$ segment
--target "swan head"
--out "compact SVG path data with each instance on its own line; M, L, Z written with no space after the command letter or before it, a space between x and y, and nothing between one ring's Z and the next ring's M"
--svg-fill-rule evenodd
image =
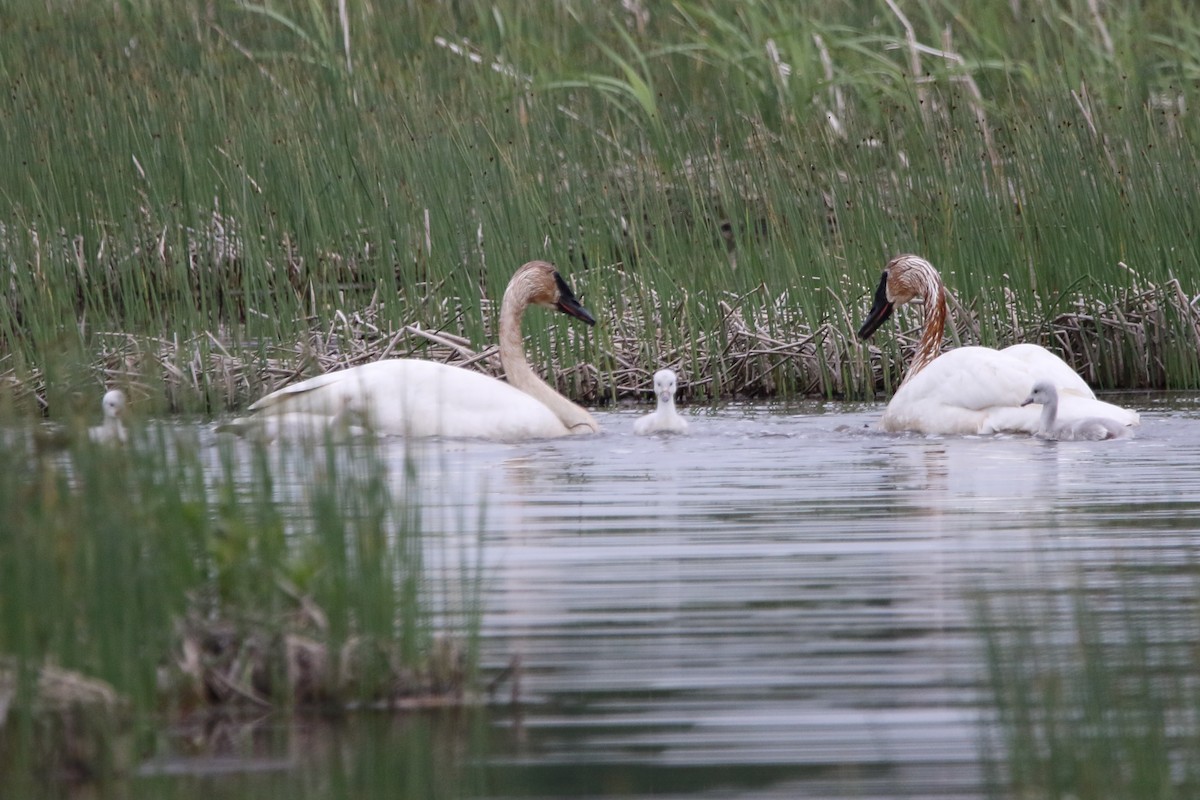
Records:
M663 369L656 372L653 379L654 392L659 403L665 405L673 403L677 387L677 377L674 371L669 369Z
M894 258L886 265L876 290L873 305L858 332L859 339L867 339L890 317L896 307L915 300L926 301L940 287L940 277L934 267L926 260L916 255L904 254Z
M107 420L120 419L124 414L126 406L126 396L120 389L113 389L105 393L102 399L101 403L105 419Z
M509 286L509 292L516 291L524 295L528 303L555 309L563 313L581 320L591 326L595 326L595 318L579 303L571 289L554 266L547 261L531 261L522 266L514 275Z
M1031 392L1021 405L1024 406L1032 404L1045 404L1057 402L1057 391L1054 385L1048 381L1039 381L1034 384Z

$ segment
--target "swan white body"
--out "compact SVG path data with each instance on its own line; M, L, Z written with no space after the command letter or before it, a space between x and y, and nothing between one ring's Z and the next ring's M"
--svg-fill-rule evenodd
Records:
M548 406L510 385L480 373L439 363L414 359L394 359L379 361L309 379L269 394L250 407L258 413L249 420L275 416L275 421L260 422L282 432L296 428L332 427L337 416L349 409L367 421L368 428L379 433L415 437L447 436L505 441L562 436L570 432Z
M127 433L122 420L126 406L126 398L123 392L117 389L107 391L101 401L104 418L101 425L90 427L88 433L91 440L98 443L115 444L121 444L127 442Z
M533 372L525 359L520 328L522 314L529 305L551 306L594 325L593 318L577 301L552 264L534 260L517 269L505 292L500 316L500 355L509 383L467 369L418 359L384 360L312 378L270 393L249 407L259 416L307 415L293 418L311 422L313 416L331 421L348 412L376 434L418 437L438 436L513 441L598 432L599 426L587 411L556 392ZM234 420L228 430L253 430L249 420ZM280 428L280 422L260 424Z
M1041 411L1038 429L1035 434L1039 438L1061 441L1075 441L1079 440L1098 441L1127 437L1131 435L1130 428L1108 417L1087 417L1069 420L1058 420L1057 415L1059 400L1059 395L1053 383L1048 381L1038 381L1022 405L1041 404Z
M634 425L634 434L645 435L657 433L668 433L685 434L688 429L688 423L676 411L674 398L677 387L677 376L670 368L655 372L653 383L657 400L656 411L638 419Z
M1022 405L1034 386L1036 376L1049 374L1007 351L981 347L963 347L943 353L919 373L902 383L885 410L881 423L884 430L894 432L909 431L930 434L989 434L1001 432L1037 433L1040 425L1040 410ZM1062 420L1108 417L1124 425L1138 424L1138 414L1097 399L1078 375L1050 353L1043 351L1047 357L1056 361L1060 368L1051 372L1060 401L1059 414ZM1017 345L1026 348L1037 347L1032 345Z
M868 338L891 313L894 307L917 298L925 302L926 316L921 341L903 382L886 408L880 425L890 432L908 431L929 434L989 434L1001 432L1037 433L1041 418L1039 410L1022 405L1039 379L1048 380L1057 391L1059 419L1065 422L1086 418L1108 418L1123 426L1139 425L1138 413L1096 399L1094 393L1071 367L1044 348L1030 344L1018 344L1002 350L974 346L958 348L939 355L946 314L945 294L939 274L926 260L910 255L896 257L887 265L876 294L875 303L858 335Z

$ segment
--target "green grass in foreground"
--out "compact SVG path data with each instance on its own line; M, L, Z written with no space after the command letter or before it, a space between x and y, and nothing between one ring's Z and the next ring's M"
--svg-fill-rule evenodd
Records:
M917 251L938 265L967 310L954 336L991 345L1031 339L1059 348L1099 387L1200 387L1197 220L1197 79L1200 74L1200 8L1182 0L1095 5L1079 0L987 5L919 0L901 16L884 0L799 5L786 0L646 2L621 11L606 4L500 2L348 3L342 20L335 4L108 3L12 0L0 41L0 257L10 276L0 308L0 369L17 395L53 396L46 371L63 362L85 365L60 378L71 384L141 383L155 403L185 409L240 405L275 380L265 369L315 369L310 344L374 299L382 332L413 321L487 344L499 294L513 268L532 257L548 257L588 290L584 298L602 322L589 348L553 346L558 336L533 336L534 359L568 372L583 361L597 373L565 387L591 401L631 392L668 361L704 394L866 394L897 380L900 350L873 357L852 337L886 256ZM746 316L755 337L796 345L749 371L756 347L739 348L722 300Z
M17 440L0 449L0 688L5 705L14 698L3 690L17 671L16 710L32 707L32 677L49 665L110 683L141 730L205 708L313 708L334 711L361 706L472 702L479 587L471 577L434 579L428 574L420 506L408 499L418 476L390 462L370 443L339 447L204 448L162 430L140 432L128 448L97 447L83 441L64 454L31 458ZM14 710L0 742L20 727Z

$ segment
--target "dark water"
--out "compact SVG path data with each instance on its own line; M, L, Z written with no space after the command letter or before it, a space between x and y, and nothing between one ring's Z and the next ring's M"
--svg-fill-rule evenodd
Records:
M447 580L478 553L487 583L484 652L489 673L520 657L520 702L468 720L462 716L373 719L264 734L281 761L226 776L184 760L150 765L137 784L154 792L193 789L239 797L268 792L329 797L744 797L971 798L984 796L982 724L990 716L978 615L979 597L1015 593L1192 563L1200 540L1200 397L1138 395L1118 400L1143 410L1143 424L1132 441L1054 444L1023 437L941 438L884 435L870 429L882 407L824 404L689 411L690 437L635 437L630 430L641 410L600 413L604 435L514 446L463 442L414 448L427 529L432 533L431 580Z

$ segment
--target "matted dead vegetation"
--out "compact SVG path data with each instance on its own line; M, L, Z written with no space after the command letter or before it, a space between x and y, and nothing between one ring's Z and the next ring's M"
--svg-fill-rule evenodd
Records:
M107 682L51 664L28 665L11 656L0 654L0 765L10 758L21 758L44 774L75 780L91 777L101 770L123 766L118 762L126 756L118 745L130 726L130 703ZM19 727L22 715L28 719L28 726L23 730L29 735L17 746L11 731L5 736L5 726Z
M305 708L325 711L374 710L406 710L486 704L487 696L475 690L467 674L467 657L460 643L448 637L438 638L416 667L406 664L398 641L354 635L340 644L335 643L320 611L309 603L290 620L209 619L193 614L178 624L178 648L160 670L160 691L164 702L185 712L247 708Z
M645 397L654 371L669 366L678 371L682 401L800 396L864 398L896 385L920 335L920 316L909 312L881 345L860 343L854 335L865 309L833 302L837 310L824 319L806 319L786 291L773 295L765 284L745 295L664 298L636 275L622 271L615 287L621 296L645 299L618 309L594 309L602 334L567 325L550 330L550 350L576 354L580 360L568 366L553 358L545 376L557 389L579 402L596 405ZM309 318L305 340L263 347L235 346L219 331L183 339L100 332L93 368L105 385L136 387L145 396L163 388L168 408L182 407L186 395L220 398L216 411L241 408L260 395L302 378L387 358L421 358L503 376L497 346L475 347L462 326L463 305L456 300L421 301L426 317L395 326L385 320L379 298L356 309L339 310L326 318ZM1171 387L1173 367L1164 356L1178 341L1191 341L1200 350L1200 295L1189 295L1177 278L1157 286L1137 279L1108 301L1076 295L1068 310L1050 315L1022 309L1014 293L1006 292L1003 316L988 325L1000 346L1023 341L1040 343L1057 352L1091 384L1135 389ZM985 341L980 312L949 294L951 314L947 348ZM0 381L17 399L33 399L45 407L44 377L38 369L25 376L5 364ZM492 300L482 299L489 339L496 310ZM697 321L717 319L717 326L707 329ZM577 280L586 288L586 273ZM894 357L897 344L904 358Z

